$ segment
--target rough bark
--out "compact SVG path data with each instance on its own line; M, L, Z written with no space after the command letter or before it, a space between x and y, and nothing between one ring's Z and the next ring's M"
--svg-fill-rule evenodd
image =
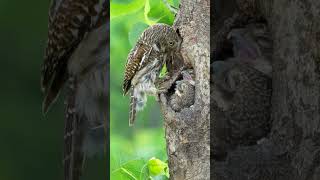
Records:
M281 180L285 179L300 180L313 180L320 179L320 95L320 1L316 0L297 1L291 0L264 1L260 0L250 0L254 4L252 8L267 20L272 32L272 36L274 41L272 87L273 85L272 106L272 118L271 133L262 141L256 145L239 147L230 153L224 161L212 161L212 175L214 180ZM217 34L214 34L213 40L217 39ZM244 2L248 0L237 0Z
M210 139L209 135L210 129L210 104L209 65L210 43L209 39L210 29L210 0L181 0L180 5L180 9L176 17L174 27L178 29L183 41L181 51L184 61L187 67L194 70L195 89L194 102L192 106L183 108L178 112L174 111L167 102L171 99L172 91L161 95L161 109L164 116L164 123L166 135L167 148L167 152L169 160L170 179L177 180L185 180L189 179L196 180L203 180L210 179Z

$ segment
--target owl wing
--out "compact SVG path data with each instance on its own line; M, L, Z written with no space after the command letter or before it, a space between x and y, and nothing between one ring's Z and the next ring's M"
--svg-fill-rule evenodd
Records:
M49 12L48 38L44 62L42 66L41 81L42 90L45 94L43 105L43 111L47 112L49 106L56 98L67 77L67 64L68 60L85 35L90 29L94 20L98 14L96 8L100 4L99 0L53 0L50 7Z
M64 168L64 180L79 180L83 170L86 156L101 151L101 144L103 144L105 135L104 127L107 115L108 103L108 82L107 84L108 78L107 67L109 63L108 52L108 44L109 20L106 18L108 9L103 7L100 13L98 20L93 24L93 28L88 32L88 36L80 42L81 43L75 51L72 59L75 58L79 61L79 56L85 55L86 61L93 59L95 65L93 67L92 64L83 66L87 70L75 75L73 74L68 76L68 81L66 101L64 139L64 158L63 162Z
M104 24L106 20L107 20L111 19L109 17L110 8L109 5L109 1L107 0L105 0L100 3L102 3L101 8L102 8L97 19L97 21L95 25L97 27Z
M125 68L125 72L123 84L123 93L125 96L131 87L131 81L137 72L138 71L146 64L146 55L148 53L150 53L150 47L138 41L136 45L130 52L128 56L127 61Z

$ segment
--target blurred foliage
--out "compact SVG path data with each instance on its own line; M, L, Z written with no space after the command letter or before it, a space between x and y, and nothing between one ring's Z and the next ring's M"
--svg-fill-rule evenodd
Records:
M0 69L0 79L1 83L0 94L0 140L1 144L0 153L0 180L63 180L63 165L62 161L63 147L64 114L62 96L58 100L45 117L41 112L42 98L42 94L40 88L40 67L43 61L44 54L47 38L48 16L49 0L35 0L31 1L11 0L0 0L0 60L1 64ZM93 180L104 179L105 175L105 160L98 157L88 160L82 180Z
M112 180L119 180L168 179L168 167L166 161L165 137L162 122L162 118L158 105L153 98L149 97L147 107L142 111L138 112L136 121L133 127L128 127L129 101L129 96L124 97L122 94L122 85L124 70L128 53L135 44L139 36L147 27L156 23L164 23L172 25L175 16L170 12L162 0L111 0L111 10L110 14L111 18L110 31L110 70L111 80L110 85L111 91L110 102L111 106L110 113L111 118L110 127L111 145L110 143L111 150L110 157L111 161L110 168ZM168 2L175 7L178 7L179 0L169 0Z

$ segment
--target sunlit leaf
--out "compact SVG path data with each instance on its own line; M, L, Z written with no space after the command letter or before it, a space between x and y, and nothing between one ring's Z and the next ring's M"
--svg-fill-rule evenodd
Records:
M148 176L147 171L143 171L143 167L144 167L146 163L145 160L141 159L137 159L139 160L132 160L125 163L118 168L113 171L112 172L112 177L119 177L124 178L124 177L131 180L138 180L141 178L139 177L144 177Z
M167 163L164 162L160 160L153 157L154 158L151 158L148 162L148 167L150 175L154 176L165 175L166 173L166 169L167 171L168 167Z
M147 19L153 22L157 22L157 23L161 22L162 23L166 23L171 25L173 22L174 16L171 12L166 6L162 0L151 0L153 1L149 1L150 11L147 15Z
M163 68L162 68L159 76L160 78L164 77L167 73L167 71L166 64L164 64Z
M163 175L158 175L160 176L155 176L151 177L151 180L169 180L169 178L167 176Z
M126 4L122 3L121 4L119 3L111 2L110 5L110 15L111 19L115 18L116 17L132 13L137 11L144 7L145 3L145 0L134 0L129 3Z
M153 20L150 18L148 16L149 13L151 8L150 9L150 4L149 0L146 0L145 3L144 14L145 20L148 25L152 25L158 22L161 17L156 20Z

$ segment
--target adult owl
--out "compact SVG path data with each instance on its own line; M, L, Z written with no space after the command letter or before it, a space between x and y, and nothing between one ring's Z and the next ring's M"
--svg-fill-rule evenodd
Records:
M97 0L52 0L49 12L48 38L44 62L42 66L41 79L41 85L44 93L43 108L45 114L58 96L60 91L66 87L66 100L64 142L64 180L79 180L82 170L84 161L87 156L98 152L103 153L104 146L107 127L109 102L108 92L109 40L108 34L109 30L109 22L108 18L109 8L109 2Z
M179 50L181 41L182 41L180 37L172 27L168 25L164 24L155 24L144 31L138 40L136 44L132 49L129 54L127 60L123 84L123 91L125 96L130 90L131 97L129 119L129 125L132 126L135 120L136 115L136 111L142 110L146 103L147 99L147 95L158 96L159 90L155 85L159 79L159 75L162 68L165 63L170 63L171 64Z

